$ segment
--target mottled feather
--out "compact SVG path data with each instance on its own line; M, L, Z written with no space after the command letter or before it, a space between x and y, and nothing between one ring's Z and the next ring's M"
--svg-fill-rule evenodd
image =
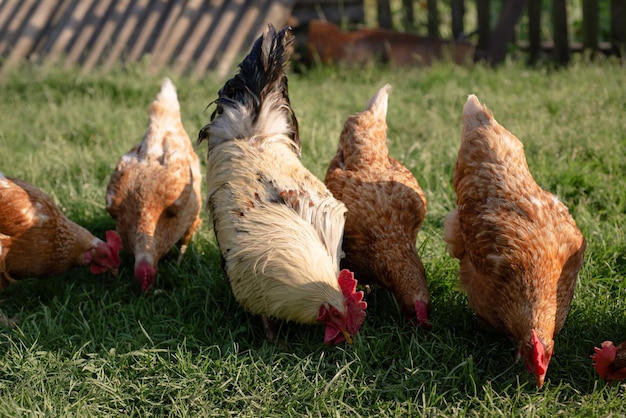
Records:
M372 98L364 110L348 118L341 133L337 152L330 164L325 177L325 183L335 197L348 207L343 246L345 257L342 261L342 267L352 270L362 282L379 284L392 291L406 316L415 319L423 325L429 326L427 312L430 307L430 298L423 265L417 253L416 246L417 234L426 216L426 198L413 174L398 161L390 157L387 145L387 126L386 119L390 86L385 84Z
M183 255L192 236L201 223L200 214L202 204L201 191L202 176L199 161L182 123L178 98L173 83L168 79L164 79L161 90L150 106L148 127L142 141L121 157L111 177L106 194L106 210L116 222L116 227L122 239L124 249L135 256L135 277L144 291L153 286L159 260L179 241Z
M59 275L76 266L91 264L93 273L108 270L115 271L120 264L118 236L114 234L106 243L91 234L88 230L72 221L59 209L47 194L25 181L14 178L6 177L0 173L0 288L4 288L16 279L31 277L45 277Z
M545 370L553 351L554 337L563 327L573 296L579 270L582 265L586 242L564 204L555 196L539 187L530 173L521 142L494 119L490 110L480 104L473 94L464 106L462 140L454 173L454 186L457 196L457 208L445 218L445 240L451 255L460 259L460 277L470 305L482 319L497 330L510 336L517 342L521 354L531 356L533 329L545 352L546 364L540 367ZM543 385L543 373L537 376L538 386ZM527 362L529 370L536 367Z

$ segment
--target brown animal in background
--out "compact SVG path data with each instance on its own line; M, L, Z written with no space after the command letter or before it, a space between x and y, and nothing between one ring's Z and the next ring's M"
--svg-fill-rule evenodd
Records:
M79 225L70 220L61 212L48 195L25 181L6 177L0 172L0 289L6 287L16 279L53 276L61 274L76 266L89 265L92 273L97 274L109 271L116 273L120 263L119 252L122 242L115 231L108 231L104 242Z
M590 356L593 361L593 365L600 377L604 380L609 383L626 379L626 342L623 342L616 347L614 345L612 341L605 341L601 344L601 348L594 347L594 354Z
M254 44L249 54L239 66L239 72L220 89L212 122L200 130L199 141L208 140L207 182L208 204L225 271L236 299L247 310L263 318L268 339L275 341L277 337L269 318L305 324L321 324L325 326L324 344L336 344L346 340L350 343L364 321L366 304L362 300L363 292L356 292L357 282L349 270L338 271L346 209L311 172L302 165L300 158L301 146L296 117L290 105L285 67L290 57L289 48L294 38L288 27L278 32L271 26Z
M460 41L453 42L440 39L424 37L409 33L404 33L381 29L363 29L352 32L343 32L335 24L314 20L309 23L307 39L308 61L312 63L319 62L325 65L343 63L349 65L361 66L377 62L387 63L393 66L429 66L435 61L448 58L457 64L462 65L472 62L474 53L474 46L468 42Z
M457 208L445 218L445 240L451 255L460 260L460 276L462 286L468 295L468 302L480 318L497 330L508 335L517 343L518 354L524 358L527 370L536 376L537 387L542 387L554 348L554 338L564 325L576 285L578 272L582 265L586 242L564 204L555 196L540 188L534 180L527 165L522 143L495 120L490 110L480 104L476 96L471 95L464 106L462 139L454 174L454 186L457 196Z
M416 319L421 326L430 327L428 314L430 307L430 296L427 286L424 268L416 250L416 237L426 215L426 199L417 181L410 171L398 161L390 157L386 143L387 137L387 125L386 120L388 96L391 87L385 84L370 101L365 110L348 118L341 134L337 152L326 173L325 183L334 196L345 204L348 210L343 243L344 258L341 262L342 267L352 270L362 283L378 283L393 292L406 317Z
M191 142L181 122L180 107L174 85L166 78L156 99L150 106L148 128L142 141L121 157L111 177L106 194L106 209L116 222L117 230L122 238L123 248L135 256L134 276L143 291L147 291L154 285L159 259L168 252L177 242L181 243L179 262L192 236L201 223L201 174L199 161Z

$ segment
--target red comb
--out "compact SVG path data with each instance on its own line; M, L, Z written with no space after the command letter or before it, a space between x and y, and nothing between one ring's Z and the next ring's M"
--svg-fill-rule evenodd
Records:
M121 239L118 233L114 230L108 230L110 231L106 231L105 238L106 236L106 241L109 245L113 246L117 246L118 250L121 246Z
M365 310L367 307L367 303L362 300L364 295L364 291L356 291L357 281L354 277L354 274L348 270L345 269L340 271L338 282L344 296L344 300L348 313L348 321L349 319L348 331L353 335L357 333L366 315Z
M340 272L338 279L339 284L343 294L346 301L350 300L350 302L361 307L363 309L367 308L367 303L362 300L364 295L363 291L356 292L357 283L358 283L356 279L354 279L354 274L348 270L345 269Z
M601 343L601 348L594 347L595 354L590 356L593 360L597 357L610 357L610 360L613 361L616 355L617 350L612 341L605 341Z
M544 347L542 343L538 338L536 333L534 329L532 331L533 359L534 364L535 362L536 371L538 375L543 375L546 373L547 369L544 364Z
M594 347L595 354L591 355L590 358L594 360L604 358L610 360L608 361L613 361L615 358L617 350L612 341L605 341L601 343L601 348Z
M134 273L136 281L138 282L143 292L145 292L152 288L154 285L156 274L156 269L149 262L145 260L136 265Z
M415 316L418 322L419 326L429 330L432 326L429 319L428 312L428 306L423 301L417 300L414 303Z
M121 263L120 259L119 254L122 244L121 238L117 232L113 230L108 230L105 235L107 244L111 250L111 259L113 267L117 268Z
M354 277L353 273L346 269L342 269L339 274L338 281L343 294L347 297L355 293L356 287L358 282Z
M589 357L593 360L593 364L598 374L602 379L607 380L609 367L610 365L615 359L617 352L616 348L611 341L605 341L601 343L601 348L594 347L594 354Z

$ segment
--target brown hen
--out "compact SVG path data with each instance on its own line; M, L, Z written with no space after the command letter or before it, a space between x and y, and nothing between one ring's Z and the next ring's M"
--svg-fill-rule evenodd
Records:
M426 199L416 179L408 169L390 156L386 145L387 135L386 115L390 86L385 84L370 101L365 110L348 118L341 134L337 152L326 173L325 183L334 196L345 204L348 209L343 242L344 257L341 262L342 267L354 271L361 282L379 284L392 291L407 318L417 320L420 325L429 327L430 296L427 286L424 268L416 249L416 237L426 215Z
M181 121L180 107L174 85L166 78L156 99L150 106L148 128L142 141L121 157L108 185L106 197L106 209L116 222L117 230L122 238L123 248L135 256L134 275L142 290L146 291L154 285L159 259L168 252L179 241L181 245L179 262L193 234L200 224L201 198L201 172L198 158Z
M461 283L468 296L468 302L480 318L497 330L509 336L516 342L519 354L524 358L527 370L536 376L537 387L542 387L554 346L554 337L563 327L573 296L578 273L582 265L586 242L564 204L555 196L540 188L534 180L527 165L522 143L495 120L490 110L480 104L476 96L471 95L464 106L462 139L454 174L454 186L457 196L457 208L445 218L445 238L450 254L460 260L460 275Z
M95 274L107 271L116 272L120 264L119 253L121 245L120 239L115 231L107 231L105 242L94 236L86 229L67 218L58 208L47 194L28 183L18 179L6 177L0 172L0 289L6 287L16 279L43 277L59 275L78 265L89 265L91 272Z

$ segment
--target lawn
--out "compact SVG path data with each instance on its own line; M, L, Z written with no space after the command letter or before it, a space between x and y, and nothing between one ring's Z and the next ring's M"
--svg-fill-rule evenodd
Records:
M393 84L388 113L390 153L414 173L428 198L428 214L417 240L433 300L433 329L428 333L406 324L391 294L379 288L367 295L368 315L353 345L323 346L323 328L284 323L279 332L288 349L266 342L260 320L246 313L236 302L222 273L214 235L206 218L180 265L176 265L177 250L161 261L155 293L141 295L132 277L132 258L124 253L120 277L92 276L85 267L56 278L23 280L0 293L0 308L7 317L18 317L16 328L0 328L0 416L482 416L626 416L625 384L605 385L594 372L588 357L603 340L626 340L626 76L617 62L576 60L567 70L533 69L509 61L496 71L480 67L468 69L442 64L429 69L319 69L289 76L291 102L300 122L304 164L321 178L334 152L345 117L361 109L383 83ZM514 346L505 338L485 328L472 313L457 286L458 262L447 255L442 238L444 217L455 205L452 175L460 139L462 107L469 93L474 93L494 111L495 118L523 141L530 168L538 184L562 198L589 243L568 320L557 339L544 387L538 391L521 362L513 364ZM147 122L147 110L165 73L153 75L140 65L105 73L88 73L59 68L24 68L0 78L0 172L24 179L48 192L69 217L102 237L114 224L104 209L104 196L109 177L119 157L142 138ZM184 123L193 140L213 110L207 107L224 81L210 75L201 80L176 77ZM207 151L204 143L197 151L204 161Z

